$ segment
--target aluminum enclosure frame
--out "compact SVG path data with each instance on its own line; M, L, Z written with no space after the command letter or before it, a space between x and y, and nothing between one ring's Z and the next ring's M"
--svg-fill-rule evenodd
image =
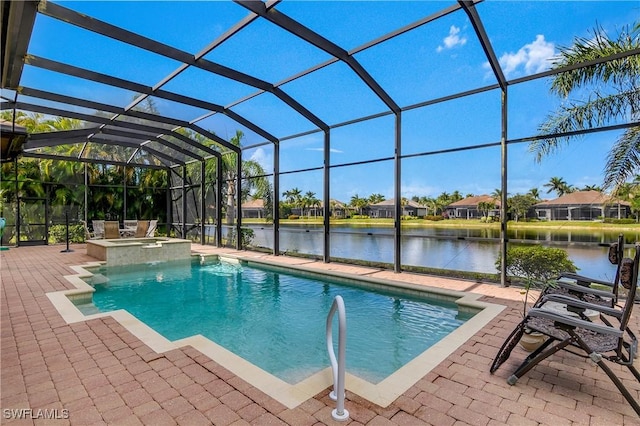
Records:
M214 156L219 163L224 152L234 152L238 157L237 182L237 235L241 234L241 173L242 151L252 147L238 147L199 126L198 122L217 114L222 114L257 134L273 147L274 229L274 254L279 256L280 142L300 135L277 137L250 120L230 109L263 93L270 93L313 126L306 134L321 132L323 136L323 175L324 235L323 262L330 262L330 177L332 168L346 165L331 165L331 129L389 115L394 115L394 156L389 158L394 163L394 271L401 272L401 167L403 159L434 154L435 151L402 155L402 114L406 111L499 88L501 95L501 140L489 144L437 151L450 152L489 146L499 146L501 151L501 251L504 259L507 243L507 181L508 145L537 138L510 139L507 127L507 107L509 103L509 86L550 76L573 69L639 54L640 49L556 70L543 72L512 80L506 79L477 9L478 0L459 0L430 15L349 51L334 43L278 10L279 0L263 2L240 0L233 1L248 11L248 15L202 49L193 54L82 14L52 2L31 0L20 2L1 0L3 46L1 87L16 92L13 98L4 97L0 108L36 112L80 119L97 125L80 131L55 132L45 135L33 135L24 146L26 157L51 158L100 163L105 161L80 157L61 157L33 152L39 148L64 144L74 141L88 143L95 142L135 148L156 159L161 164L146 166L169 168L182 167L191 162L203 162ZM400 106L356 59L355 54L460 10L464 12L471 23L497 83L413 105ZM29 41L38 14L72 25L178 62L178 67L151 87L27 53ZM260 20L273 24L328 54L330 59L275 84L203 58L209 53L248 26ZM338 61L343 62L386 107L388 111L343 123L327 123L280 87ZM140 95L125 108L75 98L57 93L20 86L22 70L25 64L35 67L136 92ZM257 92L224 106L165 90L162 88L191 66L257 89ZM137 111L135 107L151 96L206 110L206 114L189 121ZM216 142L216 149L204 146L196 140L177 132L181 127ZM24 101L22 97L67 104L69 109L55 108ZM617 126L604 126L577 133L589 133L636 126L640 123L631 121ZM78 113L74 107L88 108L111 114L110 118ZM132 162L133 156L128 161L111 164L143 167ZM161 143L163 151L147 146L152 142ZM185 146L172 142L168 137L174 138ZM140 121L123 121L122 117Z

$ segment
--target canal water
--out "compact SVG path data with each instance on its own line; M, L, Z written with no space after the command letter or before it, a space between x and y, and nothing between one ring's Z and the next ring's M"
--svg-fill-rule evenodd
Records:
M499 229L478 229L402 227L401 264L407 265L474 272L497 273L495 264L500 248ZM617 240L618 232L608 232L589 230L554 229L510 230L508 237L511 244L532 244L536 243L565 249L581 274L601 279L612 280L615 273L615 267L608 262L607 256L608 244ZM330 257L393 263L394 241L392 227L332 225L330 235ZM280 252L287 252L323 255L323 233L321 225L280 226ZM273 227L266 225L243 225L255 231L251 245L256 247L273 248ZM630 245L640 239L640 232L624 232L626 244ZM630 248L625 255L630 256Z

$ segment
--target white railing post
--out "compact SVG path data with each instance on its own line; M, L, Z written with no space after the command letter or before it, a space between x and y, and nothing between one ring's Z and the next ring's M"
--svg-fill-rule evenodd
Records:
M335 297L331 308L327 317L326 330L327 348L331 364L334 382L333 390L329 394L331 399L337 401L336 409L332 411L333 420L344 421L349 418L349 412L344 408L345 390L346 326L346 314L343 298L339 295ZM332 318L337 309L338 315L338 360L336 358L333 346L332 325Z

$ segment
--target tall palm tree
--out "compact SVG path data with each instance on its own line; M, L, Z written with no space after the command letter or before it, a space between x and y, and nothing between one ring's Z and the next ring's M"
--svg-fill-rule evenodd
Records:
M302 193L300 189L296 187L290 190L283 192L283 196L285 197L286 201L294 207L298 207L300 203L300 201L302 197Z
M359 213L359 215L363 215L363 210L369 203L367 199L368 198L362 198L355 194L355 195L351 197L350 203L350 207L351 206L357 209Z
M320 205L320 201L316 196L316 194L312 191L307 191L304 195L302 199L302 204L303 210L302 215L304 215L304 208L309 207L309 208L316 207Z
M601 192L602 190L600 186L596 185L585 185L584 187L579 190L584 191L596 191Z
M535 200L539 200L541 199L540 195L539 190L538 188L531 188L527 194L534 198Z
M236 184L237 176L237 167L238 155L230 151L222 155L222 170L226 199L226 223L229 225L235 223L236 203L236 195L237 189ZM252 190L257 192L256 196L261 199L265 192L269 190L268 180L264 176L265 172L261 165L257 162L253 160L243 160L241 167L242 178L244 179L242 198L247 199ZM244 135L242 131L237 130L235 135L229 141L232 145L239 146Z
M455 190L451 195L450 200L451 198L451 202L456 202L462 200L463 198L461 194L458 190Z
M370 195L368 199L369 203L372 204L376 204L380 202L385 201L385 199L384 195L377 193L373 193L375 194Z
M551 114L539 128L540 133L544 135L575 131L608 124L620 120L636 122L640 119L640 55L633 55L565 72L555 75L550 91L567 100L555 113ZM632 27L626 26L620 31L616 39L610 39L601 28L595 28L593 36L588 38L576 37L571 47L560 47L560 53L553 63L554 69L583 63L640 48L640 23L636 22ZM636 174L640 168L640 125L625 130L614 144L607 157L602 188L612 189L615 194L624 182ZM545 138L531 142L529 150L535 154L537 161L559 149L560 145L568 143L571 137ZM586 101L568 100L569 96L576 93L584 93L585 89L592 93Z
M566 193L572 192L571 188L563 178L559 177L551 177L549 182L544 184L544 188L545 187L549 189L545 193L557 192L558 198Z

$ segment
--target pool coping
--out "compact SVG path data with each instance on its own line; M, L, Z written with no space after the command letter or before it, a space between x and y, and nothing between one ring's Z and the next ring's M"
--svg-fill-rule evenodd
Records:
M73 300L90 300L94 289L83 280L95 275L87 269L103 266L106 262L91 262L71 267L77 274L64 276L76 289L45 293L65 321L69 324L105 317L113 318L158 354L186 346L192 346L228 370L289 408L294 408L334 384L330 366L293 386L267 372L201 335L197 335L174 341L170 341L125 310L119 310L89 315L85 315L74 305ZM229 261L252 263L284 270L289 269L304 274L333 276L344 280L363 281L374 286L386 286L411 293L426 291L435 298L455 302L462 311L476 312L472 321L467 321L458 328L379 383L373 384L350 373L346 374L346 390L382 407L388 406L463 344L507 307L503 305L480 301L481 294L443 289L420 284L415 284L365 276L346 272L313 270L299 265L286 265L266 260L228 254L213 255L193 254L197 256L217 257Z

